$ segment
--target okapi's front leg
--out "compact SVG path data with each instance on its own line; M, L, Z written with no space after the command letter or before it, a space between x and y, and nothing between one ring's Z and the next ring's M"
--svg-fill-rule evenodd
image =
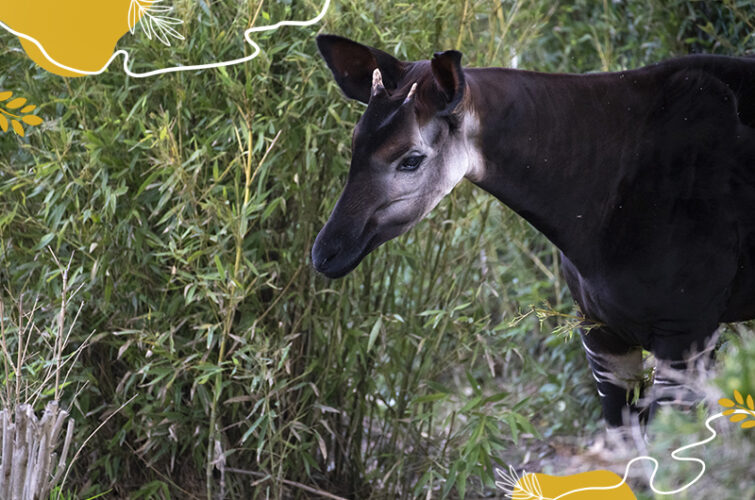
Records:
M642 348L638 346L631 346L626 344L605 327L597 327L585 332L581 332L582 342L593 376L597 383L598 393L601 399L604 417L609 427L618 427L624 424L624 414L626 409L631 414L639 413L635 403L637 392L641 393L643 386L643 371Z

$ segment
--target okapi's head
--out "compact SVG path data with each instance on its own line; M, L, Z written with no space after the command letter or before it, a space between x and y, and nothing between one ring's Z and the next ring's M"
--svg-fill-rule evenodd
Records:
M474 179L482 165L476 142L478 123L471 110L469 93L461 63L461 53L455 51L437 52L431 61L403 62L382 51L334 35L322 35L317 38L318 48L346 97L368 104L353 133L351 166L345 188L326 224L317 237L312 250L312 261L315 269L331 278L341 277L353 270L367 254L383 243L407 231L425 216L465 176Z

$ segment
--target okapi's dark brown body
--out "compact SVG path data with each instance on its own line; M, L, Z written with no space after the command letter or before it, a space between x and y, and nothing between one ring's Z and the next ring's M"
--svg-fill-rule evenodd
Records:
M701 349L720 323L755 319L755 59L711 56L689 56L630 71L583 75L544 74L500 68L464 69L448 61L450 51L428 61L387 63L381 55L362 64L392 76L388 94L404 97L413 83L418 81L417 127L425 126L427 109L436 111L436 122L447 121L446 134L432 145L455 140L455 135L465 134L466 161L479 164L465 170L467 178L505 203L541 231L562 251L566 281L585 316L603 325L582 336L609 424L621 425L628 392L641 376L641 347L653 352L659 360L681 370L690 352ZM337 239L334 227L349 218L337 208L312 249L315 267L328 274L328 260L344 254L345 238ZM321 50L338 80L339 63L334 48L351 42L338 37L320 38ZM358 258L352 256L353 266L382 241L374 236ZM364 176L353 160L349 183L355 187ZM368 141L370 131L361 130L354 143ZM449 112L437 103L457 101ZM669 378L655 381L670 386ZM340 251L332 253L336 239Z

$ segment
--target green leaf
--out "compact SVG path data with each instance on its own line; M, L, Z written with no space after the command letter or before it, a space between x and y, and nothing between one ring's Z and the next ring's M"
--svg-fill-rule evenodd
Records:
M221 279L225 279L226 275L224 267L218 255L214 255L214 261L218 272L221 278Z
M430 394L424 395L413 399L414 403L417 404L442 400L448 398L448 394L440 392L435 392Z
M55 233L46 233L40 240L34 248L35 252L43 249L56 237Z
M367 352L371 350L376 340L381 328L382 324L382 316L379 316L377 320L374 324L370 332L368 341Z
M510 429L513 441L514 441L515 446L518 442L518 433L519 433L517 424L516 419L513 414L509 413L505 417Z
M508 392L502 392L490 396L486 398L483 400L483 404L494 403L500 401L504 399L508 396Z
M479 406L481 401L482 401L482 397L480 396L475 396L475 397L468 401L459 411L463 413L468 411Z

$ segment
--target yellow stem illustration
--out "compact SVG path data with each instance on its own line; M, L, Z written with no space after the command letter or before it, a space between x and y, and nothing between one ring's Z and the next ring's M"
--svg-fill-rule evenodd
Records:
M15 115L2 108L0 108L0 112L4 113L5 114L14 118L20 119L21 117L17 115Z
M755 419L755 412L746 407L742 405L736 405L736 408L742 409L742 410L746 411L749 415Z

